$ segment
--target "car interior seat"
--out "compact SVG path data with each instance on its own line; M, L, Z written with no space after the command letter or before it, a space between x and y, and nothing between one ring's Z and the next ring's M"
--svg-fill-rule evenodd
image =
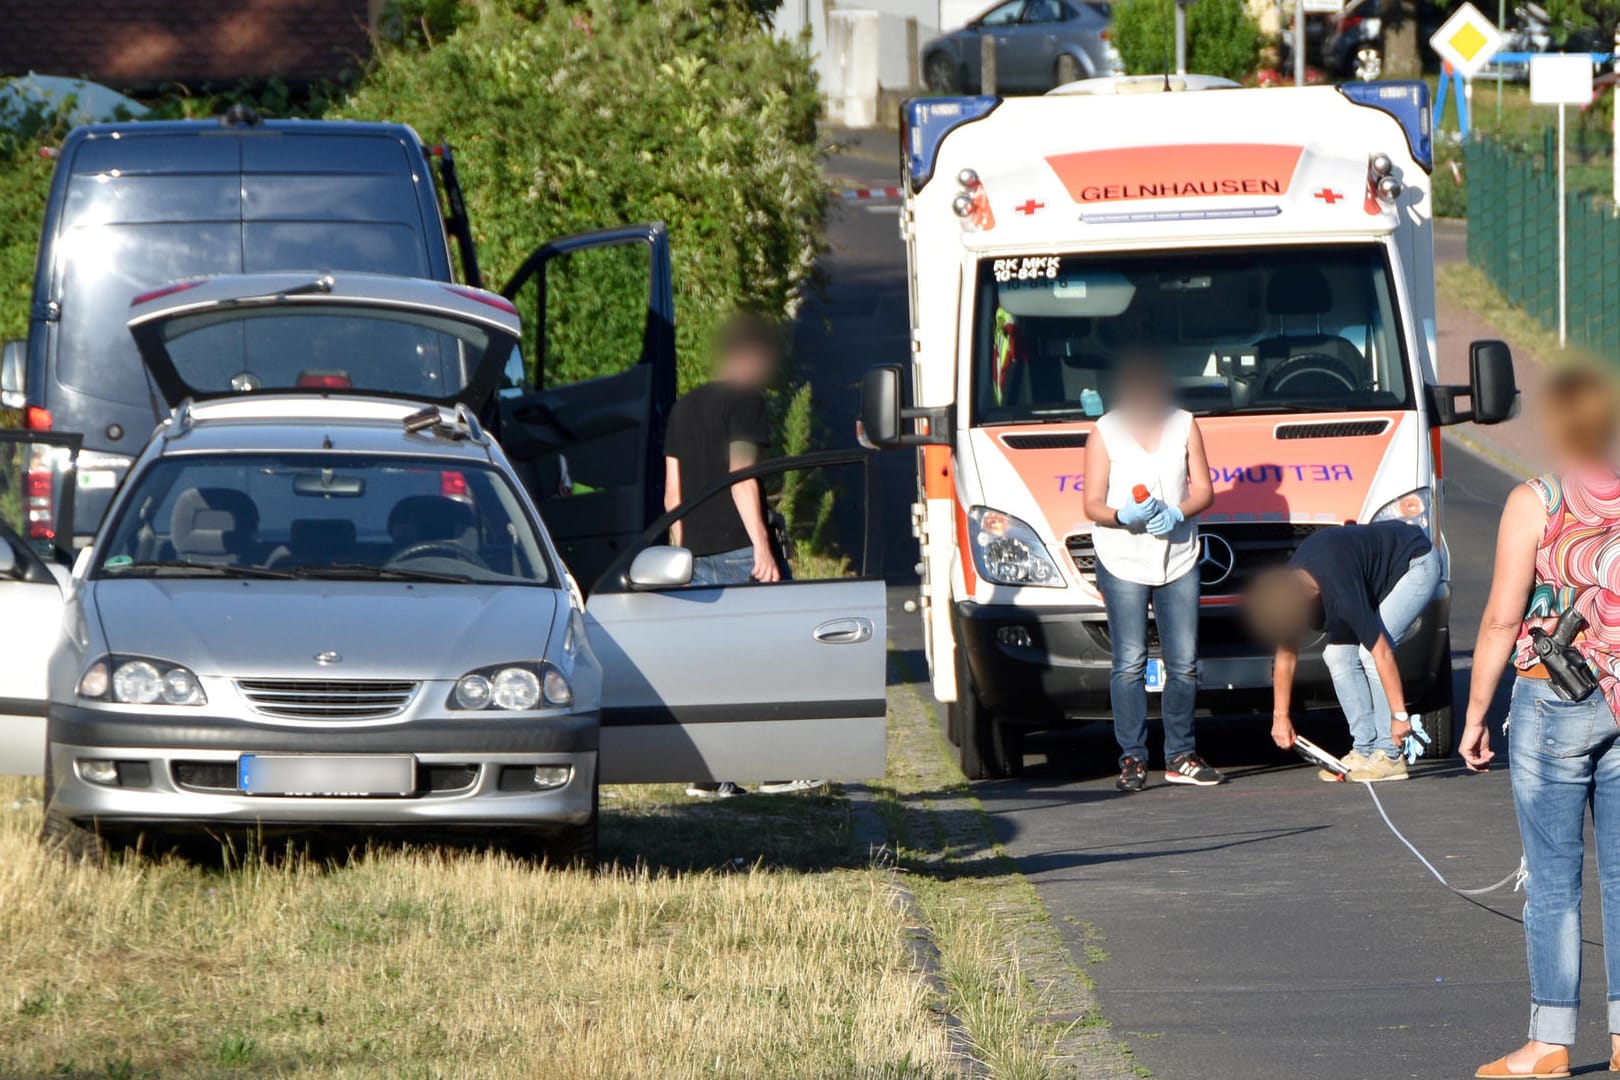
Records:
M176 559L206 565L233 566L253 562L259 519L257 505L244 493L229 488L188 488L176 500L170 519L170 542Z
M432 495L414 495L401 499L390 511L387 528L397 552L416 544L437 541L455 544L472 552L478 551L477 519L471 507L452 498Z
M277 549L267 560L267 566L273 567L286 563L296 566L323 566L360 561L357 557L357 534L355 522L345 519L295 519L290 524L287 544Z
M1298 393L1302 386L1283 387L1278 380L1290 378L1289 362L1305 356L1325 357L1332 362L1312 378L1311 387L1321 385L1331 393L1333 382L1343 392L1366 385L1369 363L1356 346L1338 334L1323 333L1322 317L1334 309L1332 291L1321 269L1306 264L1277 268L1266 286L1266 314L1277 321L1278 332L1257 342L1254 348L1264 377L1263 393ZM1291 322L1300 329L1290 329ZM1335 363L1342 371L1334 370Z

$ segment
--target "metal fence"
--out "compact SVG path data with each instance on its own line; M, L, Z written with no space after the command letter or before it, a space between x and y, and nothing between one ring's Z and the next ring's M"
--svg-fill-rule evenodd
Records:
M1510 302L1525 309L1547 327L1556 330L1558 315L1558 251L1556 173L1543 164L1556 161L1556 144L1550 131L1540 156L1484 138L1471 139L1466 151L1469 259ZM1568 193L1568 337L1571 344L1599 356L1620 360L1620 223L1605 200L1573 191Z

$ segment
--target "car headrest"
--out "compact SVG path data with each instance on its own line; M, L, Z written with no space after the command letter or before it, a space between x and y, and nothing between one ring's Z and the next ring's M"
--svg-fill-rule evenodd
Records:
M395 545L402 546L428 541L461 539L476 527L476 518L471 508L465 504L444 496L414 495L400 500L391 511L388 520L388 532Z
M1272 275L1267 288L1266 307L1268 313L1275 316L1292 316L1319 315L1327 313L1333 306L1331 293L1326 278L1318 268L1306 264L1276 270Z
M177 555L213 556L239 554L251 544L256 534L259 518L257 507L247 495L239 491L221 488L192 488L183 492L176 501L170 520L170 539Z
M344 519L294 519L289 526L289 546L294 553L301 555L315 555L319 556L341 554L350 550L357 544L357 534L354 522Z

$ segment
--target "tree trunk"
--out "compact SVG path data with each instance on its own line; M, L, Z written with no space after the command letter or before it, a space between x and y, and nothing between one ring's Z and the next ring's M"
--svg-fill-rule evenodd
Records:
M1384 24L1383 33L1384 50L1382 79L1417 79L1422 77L1421 44L1419 40L1416 6L1413 0L1385 0L1382 6Z

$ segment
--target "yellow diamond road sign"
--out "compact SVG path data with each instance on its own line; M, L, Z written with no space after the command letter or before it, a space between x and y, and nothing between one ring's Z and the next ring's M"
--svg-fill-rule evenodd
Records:
M1463 3L1429 40L1437 55L1465 77L1471 78L1484 68L1502 47L1502 37L1495 25L1470 3Z

